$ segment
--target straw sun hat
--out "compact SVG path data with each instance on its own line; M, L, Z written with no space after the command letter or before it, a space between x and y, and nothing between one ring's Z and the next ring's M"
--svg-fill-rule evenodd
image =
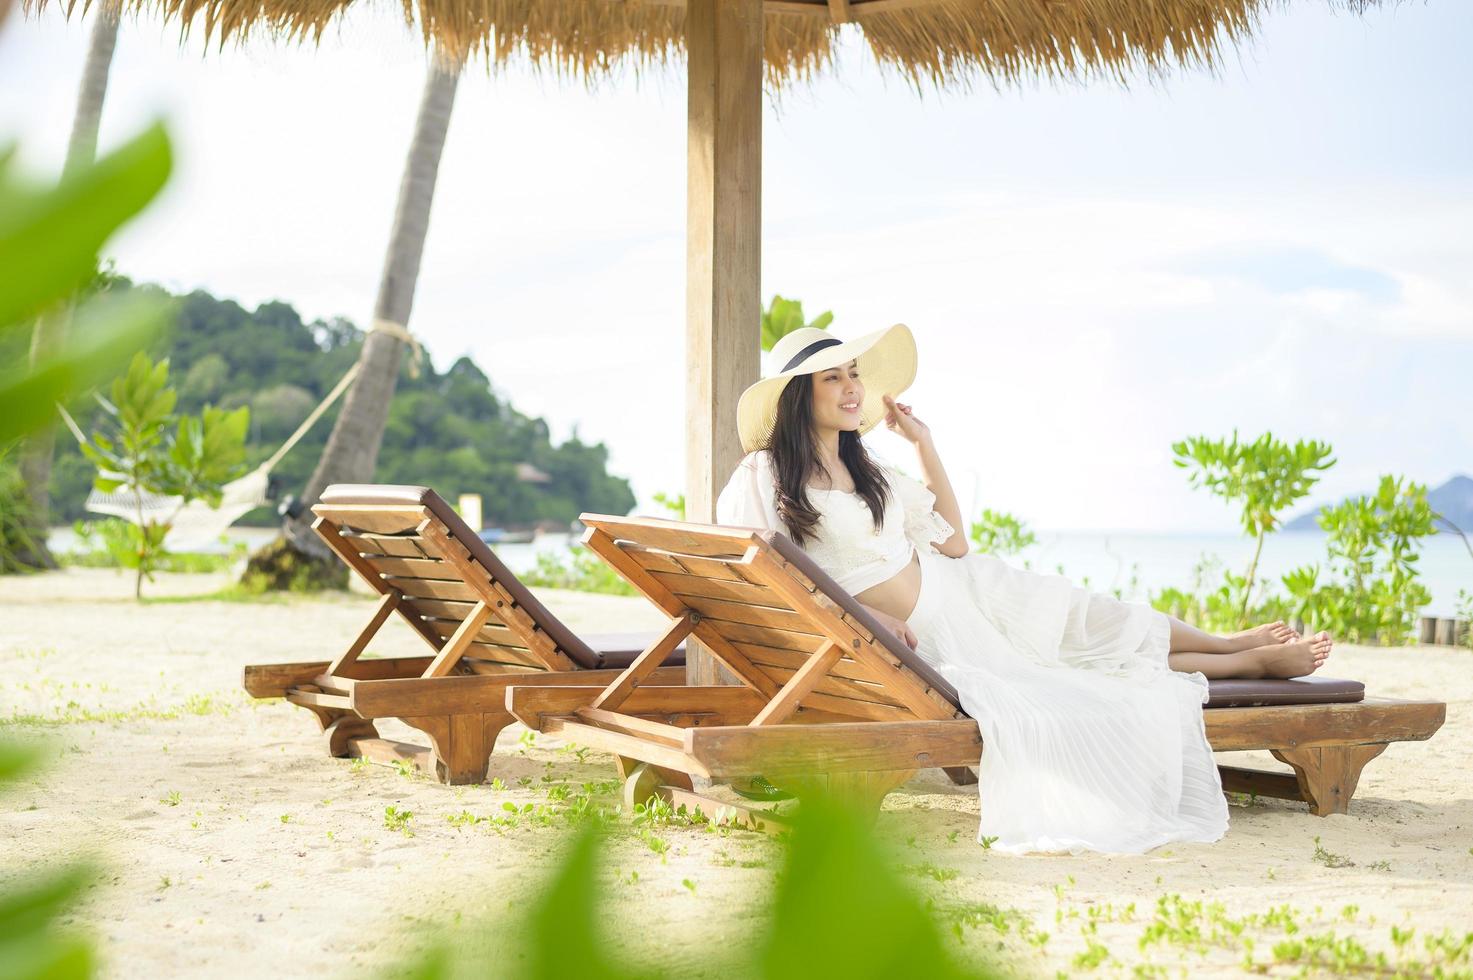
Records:
M883 395L898 396L913 383L918 360L913 335L904 324L896 325L844 342L822 329L803 327L779 338L769 355L769 375L745 389L738 402L738 430L744 453L764 448L774 426L779 398L793 377L825 371L855 360L866 392L861 408L861 436L882 421L886 413Z

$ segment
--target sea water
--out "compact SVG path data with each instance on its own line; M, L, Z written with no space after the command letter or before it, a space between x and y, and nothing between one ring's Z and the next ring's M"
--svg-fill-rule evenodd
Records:
M1157 534L1142 532L1036 531L1037 543L1007 561L1039 572L1062 573L1076 583L1098 591L1121 590L1124 599L1144 600L1150 592L1171 586L1186 590L1193 586L1195 567L1205 560L1215 560L1239 574L1245 572L1253 552L1253 541L1242 536L1203 534ZM1419 560L1420 580L1433 595L1422 615L1448 617L1454 616L1460 589L1473 593L1473 555L1459 536L1441 532L1423 542ZM1273 533L1265 540L1257 576L1276 584L1286 571L1309 564L1327 565L1326 536L1321 531ZM531 543L498 545L494 551L513 572L522 573L534 567L538 553L564 553L576 539L567 534L541 534ZM275 528L230 528L225 541L214 550L226 550L232 541L242 541L253 549L275 536ZM48 541L55 553L74 551L77 543L71 528L55 528ZM1221 582L1221 571L1209 572L1204 582L1209 588Z

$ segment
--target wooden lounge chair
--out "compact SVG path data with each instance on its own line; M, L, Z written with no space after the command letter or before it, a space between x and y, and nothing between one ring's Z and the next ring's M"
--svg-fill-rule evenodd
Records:
M313 527L327 545L382 598L366 626L333 661L251 665L244 668L244 687L255 698L282 697L311 711L318 718L332 756L359 756L382 762L406 759L446 783L482 782L498 732L513 720L505 708L505 688L514 681L535 674L541 683L609 684L638 656L648 638L628 634L579 638L534 597L437 493L421 486L333 485L322 494ZM378 630L397 612L432 649L428 656L359 659ZM379 738L372 719L395 717L428 736L430 748ZM660 684L683 684L683 648L673 647L658 674Z
M673 619L663 643L655 644L605 687L545 687L531 677L507 689L507 706L524 725L615 754L626 777L626 803L640 802L653 794L715 814L733 815L732 803L693 793L691 777L737 785L756 774L798 793L826 790L877 811L883 796L921 768L942 767L955 777L978 762L983 748L978 725L963 712L951 686L840 588L785 536L777 533L663 521L584 515L585 542ZM1427 739L1442 725L1444 704L1366 698L1356 682L1299 681L1230 682L1214 692L1215 707L1205 713L1209 740L1219 750L1267 749L1294 768L1294 776L1223 768L1226 787L1307 801L1316 815L1345 811L1362 767L1393 741ZM688 635L701 642L742 682L740 687L663 687L655 677L665 650Z

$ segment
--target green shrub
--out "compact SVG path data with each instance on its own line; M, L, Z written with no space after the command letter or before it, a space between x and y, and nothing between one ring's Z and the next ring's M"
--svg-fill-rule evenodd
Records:
M563 552L544 552L538 554L534 568L520 577L529 585L617 595L636 595L634 588L596 554L580 545L576 545Z
M31 556L39 554L38 542L34 539L36 522L30 496L19 466L7 452L0 451L0 574L33 571L37 565Z
M1017 554L1038 542L1036 536L1021 519L1009 513L984 508L977 521L971 524L969 537L980 553L1004 557Z
M74 522L73 529L78 545L72 552L57 556L62 566L121 569L136 567L136 526L119 518L108 518L99 520ZM230 542L228 551L216 553L194 552L164 552L158 555L157 570L180 573L214 573L228 570L242 560L248 552L248 547L243 541Z
M1421 540L1436 533L1425 485L1383 474L1376 494L1354 497L1321 512L1318 521L1328 534L1326 568L1316 564L1294 569L1282 578L1295 614L1316 629L1326 629L1348 641L1397 645L1410 642L1419 610L1432 599L1429 590L1417 580Z
M1281 514L1292 504L1307 495L1318 480L1317 474L1334 466L1330 445L1313 441L1300 441L1291 446L1266 433L1250 443L1239 442L1236 430L1229 439L1209 440L1199 435L1173 444L1174 465L1189 470L1188 477L1192 487L1202 487L1240 508L1240 521L1245 532L1255 540L1255 551L1243 575L1226 574L1218 602L1236 603L1236 616L1208 629L1241 629L1250 625L1257 570L1266 535L1279 527Z

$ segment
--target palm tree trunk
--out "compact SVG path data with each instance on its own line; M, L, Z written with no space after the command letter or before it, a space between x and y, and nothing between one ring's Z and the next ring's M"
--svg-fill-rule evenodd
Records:
M424 246L438 170L463 60L449 58L433 53L413 138L407 159L374 312L373 319L403 326L408 324ZM282 531L296 550L326 559L330 554L310 530L310 507L330 483L366 482L372 479L398 375L404 343L387 331L373 330L367 334L359 357L357 377L348 391L324 451L302 494L301 515L285 519Z
M120 4L112 0L100 4L93 26L63 172L63 179L95 161L101 115L120 21ZM19 463L31 504L30 511L33 522L30 537L35 542L36 552L24 559L26 563L41 567L55 567L55 562L45 544L49 523L49 488L55 441L55 426L47 426L27 439L20 452ZM31 368L57 353L62 346L70 318L70 305L39 316L33 329L29 356Z

